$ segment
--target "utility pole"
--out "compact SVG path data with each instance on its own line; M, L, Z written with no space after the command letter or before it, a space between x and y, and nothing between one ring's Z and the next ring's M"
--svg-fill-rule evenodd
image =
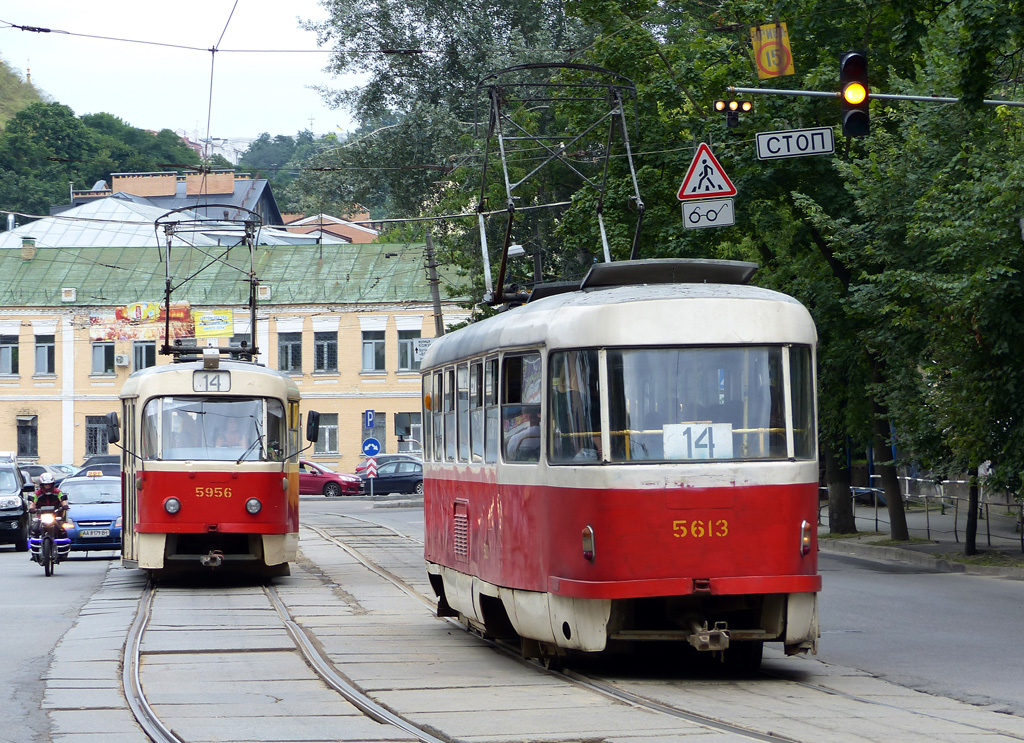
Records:
M440 337L444 335L444 327L439 290L439 283L436 270L437 265L435 261L431 228L428 226L426 232L426 253L428 276L433 303L434 312L435 336Z

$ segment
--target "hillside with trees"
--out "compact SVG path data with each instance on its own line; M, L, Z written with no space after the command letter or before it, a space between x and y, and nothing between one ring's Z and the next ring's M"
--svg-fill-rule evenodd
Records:
M34 86L27 82L4 61L0 58L0 129L16 113L31 103L42 101L43 95Z
M176 170L199 167L202 160L173 131L166 129L156 134L132 127L110 114L102 113L79 117L67 106L58 103L34 102L15 113L0 133L0 169L6 174L0 181L0 210L37 215L49 214L50 205L67 203L69 184L76 188L89 188L98 180L109 180L112 173Z

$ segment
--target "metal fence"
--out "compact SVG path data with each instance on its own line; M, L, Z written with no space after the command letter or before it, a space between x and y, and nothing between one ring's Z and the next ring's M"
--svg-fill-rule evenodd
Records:
M908 482L912 478L900 478L908 529L911 537L922 537L930 541L960 543L965 536L969 503L966 481L946 481L938 483L931 481ZM983 537L988 547L1016 546L1024 553L1024 504L1018 501L1003 503L984 500L979 503L978 524L978 538ZM874 531L888 530L890 525L884 491L877 487L850 487L855 520L873 524ZM819 509L819 524L822 524L823 510L827 515L828 495L827 488L821 488L822 503Z

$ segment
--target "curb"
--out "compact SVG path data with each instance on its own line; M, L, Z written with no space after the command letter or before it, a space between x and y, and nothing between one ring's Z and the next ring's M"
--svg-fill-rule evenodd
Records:
M925 553L903 548L888 546L869 545L854 539L818 539L819 550L826 553L844 554L871 559L897 561L909 563L931 568L941 572L959 573L1024 580L1024 568L970 565L954 562Z

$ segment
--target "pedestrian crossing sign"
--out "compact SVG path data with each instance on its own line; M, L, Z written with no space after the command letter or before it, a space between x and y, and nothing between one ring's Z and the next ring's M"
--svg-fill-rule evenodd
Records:
M679 200L694 199L704 199L733 196L737 194L737 190L706 143L700 143L677 195Z

